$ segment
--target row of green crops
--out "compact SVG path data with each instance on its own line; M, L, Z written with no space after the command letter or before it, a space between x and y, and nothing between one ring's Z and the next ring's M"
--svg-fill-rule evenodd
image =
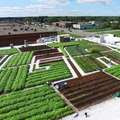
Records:
M0 96L0 120L37 120L56 120L71 113L73 113L72 112L71 108L68 107L60 97L56 94L52 88L46 85L43 85L43 86L21 91L14 92L12 93Z
M101 58L102 62L103 61L107 64L115 65L111 62L111 61L105 58Z
M66 49L69 53L70 55L74 56L78 56L87 54L87 51L83 48L78 45L76 46L72 46L66 47Z
M91 55L97 53L95 54L100 54L100 52L105 51L111 50L109 48L99 45L99 44L84 40L82 40L78 42L80 43L78 45L70 46L65 47L68 52L71 56L78 56L82 55L89 54Z
M116 77L120 78L120 65L117 65L110 68L107 68L106 71L107 72Z
M85 40L79 40L81 41L68 42L58 43L53 43L48 45L51 47L58 47L56 48L63 47L75 46L79 46L78 45L82 48L91 50L93 48L100 49L98 50L105 51L110 49L106 47L93 42L92 42Z
M50 69L49 69L45 71L41 71L37 70L38 71L29 74L26 80L26 87L30 87L38 85L44 84L48 82L53 82L51 81L59 80L71 77L71 74L65 63L62 61L58 61L60 62L49 63L51 64L41 65L44 66L50 66Z
M96 71L96 70L105 68L106 66L101 63L96 59L93 57L89 56L86 56L82 57L74 57L75 60L83 71L86 72L91 72Z
M8 62L6 63L4 67L10 67L23 65L28 64L30 63L33 55L33 52L22 52L24 53L19 53L12 56Z
M5 69L0 71L0 93L6 93L12 91L18 90L24 88L25 84L26 76L27 78L28 67L26 66L19 66L21 67L9 68Z
M103 53L104 57L105 56L118 63L120 63L120 53L115 51L109 51L111 52Z
M13 48L9 49L1 49L0 52L0 56L5 55L11 55L19 52L16 48Z

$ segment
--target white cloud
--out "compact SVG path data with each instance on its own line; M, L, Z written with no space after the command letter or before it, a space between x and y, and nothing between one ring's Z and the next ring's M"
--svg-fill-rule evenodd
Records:
M0 6L0 17L6 17L10 16L8 17L15 16L45 16L49 15L54 16L74 15L79 15L86 14L86 11L76 10L75 8L75 10L70 8L71 0L29 0L31 1L30 4L22 6ZM113 0L73 0L77 2L75 3L97 3L95 2L104 3L109 3ZM81 12L82 14L80 14Z
M58 16L63 14L64 16L64 9L65 9L68 4L69 6L69 0L37 0L35 1L36 0L32 1L32 5L31 2L29 5L21 6L0 6L0 17L6 17L10 16L8 17L14 16L12 17L17 16L41 16L52 15L56 15Z
M78 3L102 3L107 4L113 1L111 0L77 0Z

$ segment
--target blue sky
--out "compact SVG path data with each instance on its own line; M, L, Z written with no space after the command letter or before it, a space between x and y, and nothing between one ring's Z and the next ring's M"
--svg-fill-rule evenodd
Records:
M78 15L79 16L120 16L120 0L0 0L0 17L11 17L28 16L45 16L43 15L54 16L74 16Z

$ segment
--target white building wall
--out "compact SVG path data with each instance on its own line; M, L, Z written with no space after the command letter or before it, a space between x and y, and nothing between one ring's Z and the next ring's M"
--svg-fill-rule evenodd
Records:
M120 38L118 37L114 37L114 35L112 34L104 34L106 35L102 35L100 38L101 43L105 43L109 44L114 45L117 43L115 42L120 42Z
M82 28L81 27L81 25L79 24L73 24L73 28L78 29Z

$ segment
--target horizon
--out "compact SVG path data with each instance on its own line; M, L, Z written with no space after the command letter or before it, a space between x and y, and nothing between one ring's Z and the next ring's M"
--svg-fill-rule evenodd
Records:
M20 0L11 0L13 1L6 0L5 0L0 1L0 7L1 5L0 14L0 18L9 17L30 17L47 16L68 16L92 16L90 17L99 16L97 17L102 16L120 16L120 10L119 12L120 6L119 8L120 1L116 0L112 1L114 0L26 0L28 1Z

